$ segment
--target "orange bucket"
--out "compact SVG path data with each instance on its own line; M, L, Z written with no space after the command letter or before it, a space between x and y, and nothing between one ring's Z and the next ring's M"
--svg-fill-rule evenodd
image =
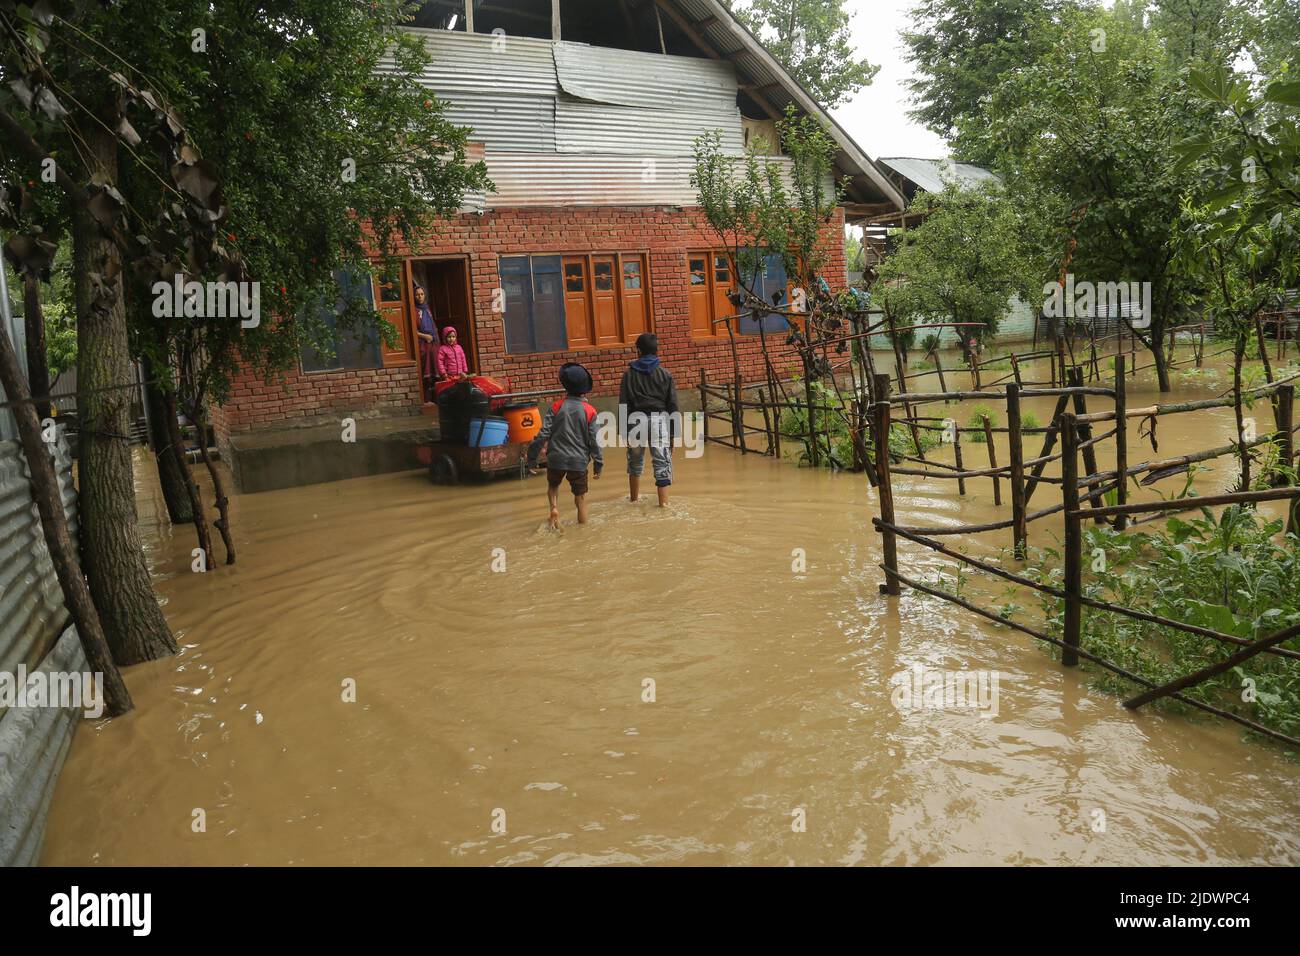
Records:
M505 418L508 426L508 442L512 444L520 444L529 443L540 432L543 422L541 412L536 404L522 404L504 408L499 412L500 416Z

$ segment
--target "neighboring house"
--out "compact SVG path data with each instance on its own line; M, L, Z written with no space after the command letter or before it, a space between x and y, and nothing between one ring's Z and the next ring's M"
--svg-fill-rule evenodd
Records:
M593 372L597 396L614 396L637 334L653 329L681 387L698 383L701 369L730 379L732 362L726 327L712 321L736 311L725 298L733 279L690 186L695 138L716 129L727 152L740 157L747 142L770 141L788 103L823 122L838 146L833 176L852 180L844 204L857 216L903 210L905 196L717 0L495 0L448 0L423 4L411 29L423 38L433 58L423 81L447 106L452 121L471 128L472 155L484 158L495 192L468 197L462 211L407 250L402 287L363 288L402 339L393 349L374 339L344 338L333 357L306 351L284 382L265 383L248 371L237 380L228 401L212 415L219 442L241 484L239 435L297 425L418 413L423 405L414 341L412 287L419 282L428 292L439 326L456 326L472 370L507 381L512 392L554 387L560 364L579 360ZM833 288L844 288L843 207L824 228L830 256L825 278ZM746 376L762 374L756 326L737 327ZM784 278L770 268L764 285L784 286ZM771 149L768 161L788 166L790 161Z
M938 193L950 182L970 189L986 183L1002 181L998 175L985 167L946 159L926 159L903 157L881 158L876 161L891 183L905 198L909 207L918 193ZM898 231L905 232L908 227L917 225L925 217L906 210L889 210L871 215L851 216L848 222L863 226L863 248L868 277L873 276L875 268L892 249ZM1014 296L1009 303L1008 310L998 327L998 339L1008 342L1034 338L1037 309ZM959 344L955 330L945 329L940 334L940 340L944 347ZM873 346L887 347L885 339L873 337Z

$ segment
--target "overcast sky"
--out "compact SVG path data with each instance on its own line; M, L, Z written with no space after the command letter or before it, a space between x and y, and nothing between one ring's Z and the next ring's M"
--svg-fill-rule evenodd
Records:
M845 6L853 14L852 29L858 52L881 67L872 84L845 105L833 111L834 117L872 158L904 156L936 159L948 155L945 141L907 118L908 96L904 82L913 72L904 59L904 48L897 31L907 22L906 11L914 0L848 0Z

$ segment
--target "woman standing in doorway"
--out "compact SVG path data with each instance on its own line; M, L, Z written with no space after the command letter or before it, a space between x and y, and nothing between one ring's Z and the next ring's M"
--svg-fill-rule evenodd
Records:
M419 344L423 390L426 401L431 401L433 396L433 382L438 376L438 357L440 346L437 329L427 301L427 296L424 288L417 284L414 289L414 295L417 323L417 336Z

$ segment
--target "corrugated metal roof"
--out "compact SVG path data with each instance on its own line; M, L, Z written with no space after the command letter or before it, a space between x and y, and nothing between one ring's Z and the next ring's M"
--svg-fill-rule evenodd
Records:
M850 136L816 100L794 80L766 50L758 39L739 22L725 5L715 0L664 0L693 23L709 46L736 65L739 83L763 87L764 98L780 111L792 102L801 111L817 118L827 129L840 148L837 162L842 172L856 178L852 193L860 197L875 193L883 196L901 210L906 206L905 199Z
M743 155L744 149L741 115L737 107L695 112L641 109L579 100L562 95L555 104L555 139L559 152L588 153L614 153L692 156L695 139L714 129L719 133L724 154Z
M948 181L969 187L988 182L1000 182L1000 178L990 170L973 164L955 163L946 159L937 160L897 157L893 158L882 158L877 162L897 172L927 192L941 192Z
M733 65L725 61L638 52L558 41L554 46L555 67L561 89L572 96L597 102L656 110L696 111L710 113L736 108L738 88Z
M432 60L421 79L422 84L440 95L449 96L455 92L474 93L496 92L554 98L558 91L552 41L522 37L469 34L461 32L409 28L422 37ZM391 66L391 57L380 61L380 70Z
M492 144L492 148L504 151L553 152L557 150L555 99L525 96L504 96L493 93L460 93L447 98L447 118L457 125L471 128L471 140Z
M489 175L498 189L487 197L488 208L505 208L525 206L610 205L658 205L689 206L698 205L697 191L689 184L695 163L692 157L570 154L497 153L489 148L486 159ZM792 164L787 157L772 157L766 160L781 167L788 186ZM824 185L829 191L835 185L829 178Z

